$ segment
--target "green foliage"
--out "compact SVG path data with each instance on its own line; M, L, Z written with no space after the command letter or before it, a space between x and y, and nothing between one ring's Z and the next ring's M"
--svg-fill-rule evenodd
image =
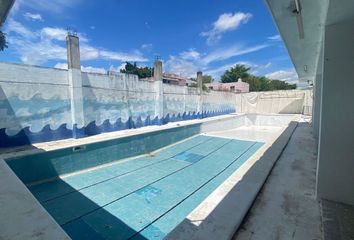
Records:
M121 69L120 72L122 73L133 74L138 75L139 78L143 78L152 77L153 75L153 68L147 67L137 67L137 65L135 61L133 64L129 62L126 62L125 69Z
M203 74L202 79L203 84L210 83L214 80L213 79L211 75L204 75Z
M266 91L281 90L285 90L296 89L296 84L290 84L284 81L278 80L271 80L263 76L260 77L258 76L253 75L249 73L250 68L246 68L248 67L239 64L234 67L233 67L229 70L225 71L224 75L220 78L223 83L236 82L240 78L245 82L249 83L250 87L250 91Z
M203 84L202 87L203 91L205 91L209 92L209 88L204 84L210 83L214 80L211 75L202 75L202 80ZM198 86L197 82L190 84L189 87L198 87ZM190 80L197 81L197 79L195 78L190 78Z
M6 40L6 38L5 34L1 31L0 32L0 51L2 51L6 48L8 47Z
M251 69L249 67L248 69L245 65L237 64L236 66L231 68L230 70L226 70L224 74L221 78L221 82L223 83L236 82L239 78L244 79L248 78L251 75L247 72Z

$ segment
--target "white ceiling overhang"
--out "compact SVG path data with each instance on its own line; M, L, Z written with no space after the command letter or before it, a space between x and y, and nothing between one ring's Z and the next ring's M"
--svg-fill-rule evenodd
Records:
M298 74L300 81L314 81L316 75L318 62L321 49L329 2L329 0L299 0L301 7L300 17L302 21L304 37L301 40L299 32L300 32L296 16L293 12L296 9L295 0L265 0L265 1L269 8L281 36L287 48L288 52Z
M6 19L7 16L9 12L15 1L16 0L0 0L0 27Z

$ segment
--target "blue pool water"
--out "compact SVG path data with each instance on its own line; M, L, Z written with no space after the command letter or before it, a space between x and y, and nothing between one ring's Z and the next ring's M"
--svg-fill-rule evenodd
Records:
M31 184L29 189L51 215L73 239L162 239L210 194L261 147L263 143L198 135L182 142L166 147L152 155L146 155L133 159L113 162L87 171L83 171L63 178L43 183ZM20 168L14 161L11 165ZM28 179L27 175L22 177Z

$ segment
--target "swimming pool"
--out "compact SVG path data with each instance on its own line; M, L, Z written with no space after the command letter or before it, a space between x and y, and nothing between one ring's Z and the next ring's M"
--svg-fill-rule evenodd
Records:
M46 210L72 239L163 239L217 188L264 145L267 140L264 136L275 129L258 129L259 135L245 135L242 126L227 130L230 124L222 120L221 123L209 125L194 124L141 134L79 146L7 159L7 163ZM238 124L233 121L231 125Z

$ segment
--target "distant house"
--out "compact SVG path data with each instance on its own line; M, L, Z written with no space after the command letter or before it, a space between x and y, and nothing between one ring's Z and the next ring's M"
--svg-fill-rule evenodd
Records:
M216 82L205 84L210 90L221 91L227 91L241 93L245 93L249 92L249 84L245 82L241 81L243 80L239 78L237 82L226 83Z
M184 77L180 76L176 74L167 73L163 73L163 83L176 85L183 86L188 86L190 84L190 80ZM150 78L143 78L139 80L145 80L152 81L155 79L152 77L148 77Z
M198 84L197 83L197 81L193 79L187 79L186 82L186 86L190 86Z

